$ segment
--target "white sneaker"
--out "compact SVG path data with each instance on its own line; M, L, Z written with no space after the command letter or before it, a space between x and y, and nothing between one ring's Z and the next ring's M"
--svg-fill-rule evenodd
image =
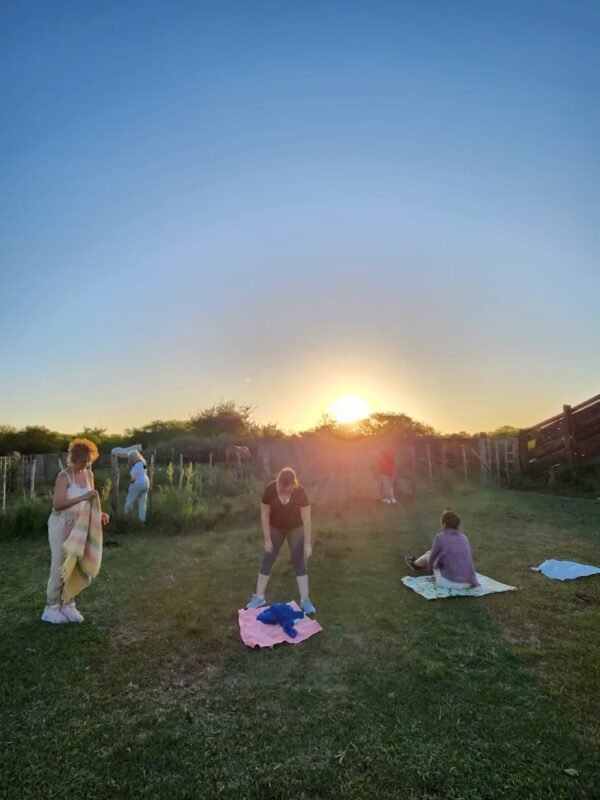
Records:
M386 504L391 504L392 501L390 499L386 498L385 498L381 501Z
M252 597L245 607L247 609L257 609L262 607L266 605L266 600L264 596L253 594Z
M80 623L84 621L84 617L77 609L74 602L71 603L63 606L62 605L61 612L68 622Z
M392 504L396 504L397 502L398 501L394 498L392 498L391 501Z
M60 624L67 623L68 621L67 617L62 613L58 605L54 605L52 606L46 606L41 616L42 621L54 624Z

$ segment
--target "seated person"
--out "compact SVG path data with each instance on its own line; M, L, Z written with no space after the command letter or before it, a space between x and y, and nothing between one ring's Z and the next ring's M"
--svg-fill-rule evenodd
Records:
M436 535L431 549L420 557L410 556L405 557L406 564L412 569L419 571L424 571L434 575L437 585L445 588L464 589L479 586L472 559L470 544L466 535L459 531L460 520L457 514L451 510L445 510L441 516L441 523L442 531Z

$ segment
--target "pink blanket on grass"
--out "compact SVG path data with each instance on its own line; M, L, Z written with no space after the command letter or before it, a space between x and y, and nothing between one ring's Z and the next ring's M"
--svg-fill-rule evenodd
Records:
M284 631L281 625L266 624L257 620L257 616L269 606L265 606L258 609L239 609L238 614L241 640L249 647L272 647L276 644L286 642L296 645L322 630L322 628L318 622L306 616L294 625L297 634L296 638L289 637ZM296 610L300 610L298 605L293 601L289 604Z

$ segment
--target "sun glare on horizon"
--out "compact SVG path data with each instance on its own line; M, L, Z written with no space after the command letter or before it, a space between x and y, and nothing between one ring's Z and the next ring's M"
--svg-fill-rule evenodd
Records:
M346 395L339 398L331 405L330 410L331 414L338 423L351 423L365 418L369 416L371 412L371 407L362 397Z

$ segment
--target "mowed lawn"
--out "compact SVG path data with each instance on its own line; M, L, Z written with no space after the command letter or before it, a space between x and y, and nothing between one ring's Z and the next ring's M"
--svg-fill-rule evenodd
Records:
M48 556L44 539L0 543L1 798L191 798L274 799L461 798L465 800L600 798L600 577L561 584L528 569L549 557L600 564L600 504L507 492L481 491L421 495L411 506L364 505L348 509L314 508L315 546L311 566L312 594L324 632L299 646L252 652L239 641L236 612L253 590L261 540L257 524L172 538L143 533L119 537L120 547L107 548L100 577L80 598L85 624L52 627L36 621L43 605ZM478 571L519 587L518 592L475 598L427 602L401 585L404 553L423 551L436 531L440 509L448 503L458 508L471 539ZM297 596L287 553L282 555L270 587L270 600L284 601Z

